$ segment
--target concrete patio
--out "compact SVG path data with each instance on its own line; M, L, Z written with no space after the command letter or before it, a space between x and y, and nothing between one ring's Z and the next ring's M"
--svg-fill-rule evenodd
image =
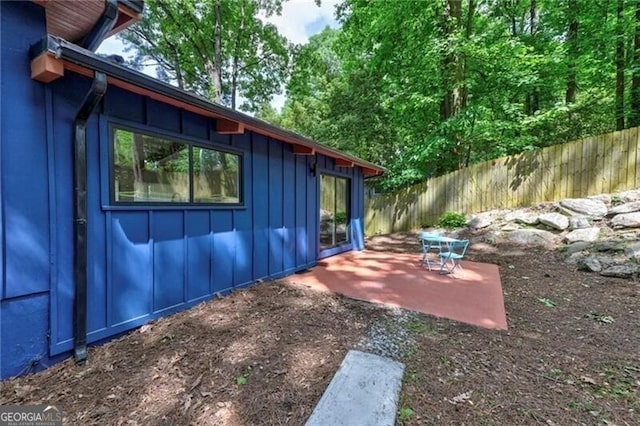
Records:
M481 327L499 329L507 329L507 323L500 277L497 265L466 261L462 261L463 271L458 270L452 275L441 275L437 270L429 271L421 262L422 254L395 253L366 250L359 252L353 251L322 260L310 271L289 276L286 280L293 283L302 284L318 290L338 293L352 298L389 306L400 307Z

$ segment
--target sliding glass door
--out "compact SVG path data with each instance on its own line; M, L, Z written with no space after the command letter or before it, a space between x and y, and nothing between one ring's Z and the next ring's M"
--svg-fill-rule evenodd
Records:
M351 215L350 212L350 183L348 179L324 174L321 174L320 187L321 191L320 210L320 250L324 250L346 244L350 242L349 224Z

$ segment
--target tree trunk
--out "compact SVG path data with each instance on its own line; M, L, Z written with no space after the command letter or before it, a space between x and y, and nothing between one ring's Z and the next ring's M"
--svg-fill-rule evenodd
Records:
M444 121L456 115L460 110L462 106L461 88L459 84L462 78L462 69L459 56L455 51L453 44L456 30L460 28L461 16L461 0L445 0L445 7L442 22L442 30L445 41L445 49L442 70L442 76L444 93L441 102L441 119Z
M616 44L616 57L615 61L616 69L616 88L615 92L616 100L615 104L616 124L616 130L621 130L625 128L624 103L624 88L625 84L624 71L625 60L624 55L624 38L623 15L623 0L617 0L617 7Z
M576 67L576 60L578 53L578 48L577 44L579 23L578 25L577 0L569 0L567 16L569 17L569 21L567 37L568 51L568 70L565 100L566 104L570 104L576 101L577 90Z
M536 85L528 97L527 102L529 113L533 114L540 109L540 88ZM529 32L531 37L534 37L537 31L538 25L537 2L536 0L531 0L530 7L530 19Z
M177 84L180 89L184 89L184 78L180 62L179 56L177 52L174 52L174 57L173 64L175 72Z
M236 108L236 103L238 84L239 66L240 56L240 52L242 48L241 44L243 33L245 21L245 12L243 3L239 3L240 5L240 18L239 27L236 34L235 46L233 54L232 67L231 96L231 107L234 111Z
M534 35L537 30L538 21L537 8L537 0L531 0L530 5L530 35Z
M238 69L239 65L238 62L239 60L237 52L233 58L232 70L231 95L231 108L236 111L236 99L237 95L238 77Z
M458 112L466 107L468 103L468 95L469 91L466 83L466 79L468 72L468 60L463 56L460 60L461 64L459 68L460 72L457 77L457 84L460 88L460 108ZM473 21L476 7L475 0L468 0L468 11L465 26L465 38L467 41L471 38L473 31Z
M462 87L462 83L464 79L462 61L461 57L457 52L452 54L452 63L454 70L454 78L452 90L452 103L451 116L455 116L461 111L463 106ZM454 32L460 28L461 18L461 0L447 0L450 5L451 18L453 18L453 26Z
M635 127L640 126L640 0L637 0L636 4L634 37L633 60L632 72L631 95L630 103L631 108L631 112L628 124L631 127Z
M468 65L467 58L459 55L454 93L454 114L458 114L467 107L469 91L466 82L468 71ZM467 166L471 155L472 144L463 136L455 134L456 145L455 150L458 155L458 169L462 168ZM468 0L467 16L464 28L464 32L465 40L470 40L473 32L473 21L476 7L475 0ZM473 134L473 126L472 124L469 134ZM457 21L461 24L461 15Z
M441 69L443 93L440 108L440 117L443 122L451 117L453 92L452 91L452 77L454 61L452 51L451 41L453 30L453 26L451 22L451 2L446 0L444 4L444 10L441 22L441 29L444 42L444 48Z
M215 18L214 27L214 58L213 63L209 62L208 67L208 73L213 93L212 94L212 100L218 103L222 103L222 78L221 74L222 66L222 59L221 42L222 32L221 28L222 24L221 19L221 7L220 0L214 0L214 14Z

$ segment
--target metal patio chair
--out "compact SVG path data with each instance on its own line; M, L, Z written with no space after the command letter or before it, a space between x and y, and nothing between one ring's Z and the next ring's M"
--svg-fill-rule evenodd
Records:
M422 263L427 265L429 271L433 270L432 269L432 262L435 263L434 260L430 260L429 257L431 250L436 250L438 256L442 249L442 245L441 238L442 238L439 234L423 232L418 237L422 245L422 253L423 251Z
M462 269L461 262L465 255L469 244L469 240L459 240L448 243L446 251L439 252L439 257L441 262L440 273L443 274L452 274L456 268Z

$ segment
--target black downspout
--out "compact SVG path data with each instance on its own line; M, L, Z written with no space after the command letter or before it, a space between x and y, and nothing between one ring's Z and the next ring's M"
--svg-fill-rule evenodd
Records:
M118 0L105 0L105 8L101 17L91 30L83 39L79 46L91 51L95 51L115 24L118 14Z
M74 307L74 357L76 362L84 362L87 358L87 239L87 171L86 136L86 124L93 111L101 100L107 89L107 79L105 74L96 71L91 87L84 99L76 115L75 121L74 160L74 228L75 232L74 263L75 292Z

